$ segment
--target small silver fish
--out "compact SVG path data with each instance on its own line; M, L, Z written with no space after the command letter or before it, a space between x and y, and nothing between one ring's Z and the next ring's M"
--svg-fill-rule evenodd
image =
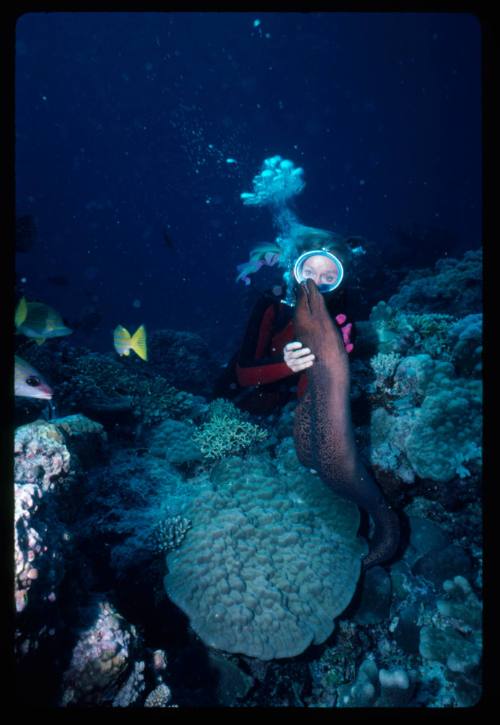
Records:
M26 397L47 400L52 398L53 392L40 373L23 359L16 355L15 358L15 396Z

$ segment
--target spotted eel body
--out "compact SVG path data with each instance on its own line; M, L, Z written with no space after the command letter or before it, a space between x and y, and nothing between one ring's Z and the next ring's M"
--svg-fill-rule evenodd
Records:
M393 556L399 544L399 518L387 503L381 491L361 461L356 448L351 417L350 398L350 375L348 355L345 350L341 334L331 319L322 296L311 279L299 289L294 318L295 337L314 353L315 361L307 371L308 390L296 408L294 423L294 439L298 458L306 467L315 469L323 480L331 486L335 493L350 500L369 513L374 523L374 534L370 544L370 549L363 561L364 569L383 563Z

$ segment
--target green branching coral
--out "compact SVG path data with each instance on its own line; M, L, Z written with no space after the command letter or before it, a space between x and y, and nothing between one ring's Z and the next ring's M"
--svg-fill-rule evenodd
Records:
M218 460L228 455L233 455L249 449L254 444L265 441L268 435L267 431L247 421L243 420L241 415L235 415L231 409L235 407L227 401L215 401L210 405L209 418L196 432L193 436L193 441L198 444L204 456L210 460Z

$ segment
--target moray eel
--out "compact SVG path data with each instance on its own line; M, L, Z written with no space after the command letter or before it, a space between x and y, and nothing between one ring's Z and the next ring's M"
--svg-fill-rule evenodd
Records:
M294 317L295 337L305 346L309 347L316 357L313 365L307 369L308 390L296 408L294 422L294 440L299 461L307 467L315 469L323 480L332 487L335 493L350 500L368 512L374 522L374 532L369 551L363 561L363 570L389 560L396 552L399 542L399 518L387 503L381 491L360 460L356 447L352 425L350 403L350 374L348 358L340 332L332 321L325 305L323 297L312 279L300 286Z

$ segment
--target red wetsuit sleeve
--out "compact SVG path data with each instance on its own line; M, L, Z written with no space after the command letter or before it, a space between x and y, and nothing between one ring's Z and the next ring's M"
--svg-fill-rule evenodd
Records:
M289 376L293 373L289 367L284 362L246 368L240 367L238 363L236 366L236 374L239 385L243 387L248 386L262 384L271 383Z
M273 325L276 313L274 304L266 297L255 306L248 324L245 336L236 365L236 375L239 385L243 387L274 382L294 374L284 361L277 361L275 357L265 357L266 353L269 349L273 333Z

